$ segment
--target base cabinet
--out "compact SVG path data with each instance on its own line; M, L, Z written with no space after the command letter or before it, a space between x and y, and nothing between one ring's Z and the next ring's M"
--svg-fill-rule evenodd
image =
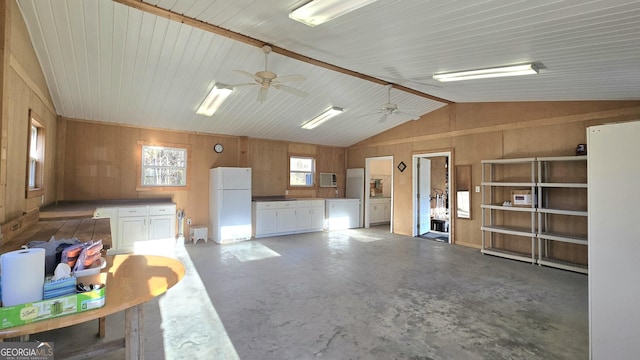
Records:
M174 233L173 229L175 221L173 216L166 215L168 216L149 216L148 240L155 240L162 239L170 237Z
M133 251L135 242L154 240L167 239L175 237L176 218L176 204L164 204L162 205L141 205L121 207L104 207L98 208L94 214L94 218L110 218L111 231L112 235L112 247L108 253L117 253Z
M321 231L324 223L324 200L317 200L263 201L252 203L252 214L254 234L254 238L317 231Z
M254 236L258 237L257 234L261 234L262 236L266 236L277 233L277 211L274 207L273 209L266 208L260 210L255 213L254 221L255 225L253 228L256 233Z
M147 227L146 225L147 217L135 217L123 217L118 219L118 249L128 248L132 248L135 242L147 240Z
M307 231L318 231L322 229L324 225L324 206L322 200L302 200L297 202L297 209L296 218L297 230L302 232Z
M297 215L298 210L297 205L295 201L284 201L277 204L277 210L276 233L285 233L296 232L298 227L297 222L298 222Z
M379 199L369 198L369 224L383 223L390 222L391 214L391 198L385 198Z

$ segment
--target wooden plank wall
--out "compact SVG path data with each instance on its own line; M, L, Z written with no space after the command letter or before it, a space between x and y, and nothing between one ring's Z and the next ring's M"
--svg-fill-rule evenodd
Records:
M63 118L61 128L67 130L59 135L65 138L64 142L60 141L64 148L64 172L58 177L62 184L59 200L96 200L171 197L179 209L184 209L187 218L191 218L194 225L206 225L208 221L209 172L212 167L227 166L248 166L252 168L252 192L253 196L284 195L287 189L290 197L302 198L335 197L335 189L314 188L306 190L288 189L288 155L293 154L304 154L316 157L316 172L337 172L340 195L344 197L345 172L345 148L340 148L251 138L150 129ZM151 142L190 146L189 186L187 190L141 190L136 188L139 165L139 142ZM224 145L223 153L215 153L212 148L217 142Z
M0 144L2 155L0 170L0 223L7 223L42 205L55 201L57 184L55 173L56 166L55 162L57 125L55 108L48 92L46 82L16 1L7 1L2 4L1 21L4 46L2 48L2 109L1 113L2 121ZM45 128L45 142L44 195L27 199L25 195L28 127L30 109L38 114Z
M403 161L408 166L404 173L394 170L394 232L411 236L413 227L411 187L413 177L411 164L412 154L434 152L448 148L453 149L455 161L450 166L471 165L472 187L479 186L481 181L481 160L490 159L574 155L577 144L586 142L586 127L594 125L618 121L628 121L640 118L640 101L595 101L587 102L478 103L461 103L447 106L424 116L419 120L406 123L347 148L347 168L365 167L365 158L381 156L393 156L396 163ZM472 192L472 219L454 219L455 243L478 248L481 244L480 193ZM586 251L571 244L555 247L556 256L580 262L586 261ZM568 220L559 225L569 230L582 232L585 225L579 220ZM504 239L505 246L517 249L524 247L530 252L530 244L524 244L519 240ZM573 196L569 201L576 202L580 200ZM528 219L516 219L528 223Z

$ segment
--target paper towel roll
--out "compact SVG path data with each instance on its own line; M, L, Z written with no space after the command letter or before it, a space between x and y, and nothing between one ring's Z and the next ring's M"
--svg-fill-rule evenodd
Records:
M4 307L43 300L43 291L45 271L45 250L40 247L9 252L1 255L0 259L2 275L1 277L2 295L2 302Z

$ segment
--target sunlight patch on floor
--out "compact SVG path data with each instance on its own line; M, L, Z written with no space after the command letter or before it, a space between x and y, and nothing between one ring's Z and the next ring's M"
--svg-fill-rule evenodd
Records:
M377 236L366 234L364 234L355 232L352 234L350 234L350 238L357 241L362 242L366 242L364 243L382 240L385 238L381 236Z
M232 244L224 245L223 252L231 253L235 258L241 262L246 262L281 256L281 255L264 245L254 241L246 241Z
M188 359L192 360L205 359L221 359L236 360L240 359L211 301L199 275L184 246L183 241L169 242L164 241L151 246L136 249L136 253L167 256L176 258L182 262L185 268L185 275L182 280L161 297L158 302L161 316L165 359Z

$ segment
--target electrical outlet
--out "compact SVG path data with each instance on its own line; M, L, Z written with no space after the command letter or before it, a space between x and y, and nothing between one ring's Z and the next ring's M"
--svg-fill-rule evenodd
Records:
M187 224L190 225L192 224L192 222L191 218L188 218L187 220Z
M480 186L475 186L475 192L478 193L480 192Z

